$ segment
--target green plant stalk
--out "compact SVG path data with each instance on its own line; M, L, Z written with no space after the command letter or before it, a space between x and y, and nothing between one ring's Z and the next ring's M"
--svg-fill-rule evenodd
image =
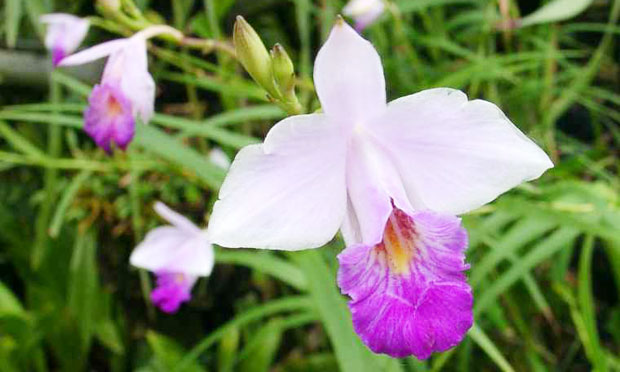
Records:
M592 292L592 273L591 269L594 246L594 235L588 234L585 238L581 252L578 269L578 297L577 295L578 306L581 311L587 339L582 340L586 353L596 372L602 372L607 371L607 361L601 347L600 340L597 329L596 315L594 307L595 303Z
M49 242L48 228L52 214L52 210L56 197L56 187L58 175L58 170L55 168L46 168L44 172L44 182L45 198L42 204L35 223L35 239L31 259L31 264L34 270L38 269L46 254ZM48 128L48 134L47 151L50 158L59 158L62 148L62 128L57 125L50 125ZM51 78L50 85L50 100L52 104L57 104L62 101L60 85ZM57 111L52 111L51 120L55 122Z
M341 372L387 371L400 371L401 367L397 360L387 357L374 354L364 346L355 332L354 332L349 310L346 305L345 299L340 294L336 286L333 274L319 251L315 249L311 249L304 251L290 253L290 257L295 260L307 278L308 290L325 328L335 352Z
M139 169L132 168L130 173L131 180L129 184L129 193L131 208L131 220L134 237L134 242L136 246L142 239L143 235L143 222L141 216L141 202L139 197L138 186L141 173ZM139 269L140 286L144 302L147 309L147 315L150 320L154 320L156 316L155 309L150 299L151 284L147 270ZM122 265L127 263L121 263ZM124 255L119 256L124 257Z
M300 311L311 309L312 303L307 296L291 296L275 300L269 302L255 307L243 313L237 315L231 320L212 332L189 351L178 364L172 372L177 372L182 371L200 357L200 355L213 345L216 341L222 337L232 328L239 328L245 325L263 318L272 315L282 312Z

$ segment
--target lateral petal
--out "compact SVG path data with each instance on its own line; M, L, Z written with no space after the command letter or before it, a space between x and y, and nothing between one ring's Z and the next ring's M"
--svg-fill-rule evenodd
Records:
M416 209L428 209L450 214L461 214L479 207L493 200L501 194L523 182L538 178L553 165L548 156L531 140L522 133L503 113L499 108L490 102L479 100L468 101L466 95L460 91L446 88L439 88L424 91L390 102L386 115L368 127L381 140L397 167L410 200Z
M322 113L289 117L276 124L266 137L264 144L247 146L238 153L232 164L228 175L221 189L209 223L208 236L213 243L232 248L247 247L288 250L297 250L318 247L328 242L336 233L343 220L346 206L345 168L345 137L340 133L341 128L329 124Z

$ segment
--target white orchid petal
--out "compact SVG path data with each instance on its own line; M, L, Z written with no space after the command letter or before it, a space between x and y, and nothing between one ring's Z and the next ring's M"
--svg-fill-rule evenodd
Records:
M215 204L209 225L209 239L214 243L231 248L244 247L295 250L318 247L326 243L335 235L343 220L346 203L345 176L345 144L338 127L329 125L322 114L291 116L278 123L269 133L263 145L250 145L240 151L233 162L228 175L220 191L219 201Z
M440 88L423 91L391 102L386 115L373 125L370 130L380 137L398 169L412 204L418 209L431 209L442 213L458 214L470 211L491 201L504 192L525 181L536 179L546 170L553 166L547 155L532 141L516 128L496 105L482 100L469 101L464 93L454 89Z
M182 273L187 275L202 276L208 276L212 271L214 264L214 254L212 246L208 243L205 232L193 233L171 226L163 226L150 231L132 253L130 257L130 262L133 266L156 272Z
M157 214L174 226L189 233L193 233L195 234L200 233L201 229L200 229L193 223L188 219L182 215L176 212L170 208L165 204L161 202L155 202L154 209Z
M91 62L98 59L108 56L122 48L126 45L128 39L116 39L99 44L62 59L60 66L69 66L78 65Z
M43 15L39 18L40 22L47 25L45 44L48 49L51 50L58 48L62 49L63 53L69 54L77 49L85 37L89 28L89 21L70 14L58 13L51 13Z
M376 144L370 136L357 133L350 139L347 160L347 188L349 201L347 215L343 223L344 236L347 244L361 244L374 245L381 241L385 225L392 210L392 201L400 208L411 213L413 209L409 202L397 171L391 163L389 158L384 155L384 150ZM359 234L355 231L359 228Z
M367 120L381 114L385 110L386 104L385 82L380 58L371 43L364 39L344 21L338 21L332 30L328 39L317 55L314 71L314 80L317 92L324 112L333 119L344 124L356 124Z

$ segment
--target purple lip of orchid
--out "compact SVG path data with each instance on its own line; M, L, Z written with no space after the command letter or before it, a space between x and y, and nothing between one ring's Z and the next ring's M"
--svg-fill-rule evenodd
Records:
M53 66L56 67L59 65L62 60L62 59L66 57L66 53L64 49L60 47L54 47L52 51L52 56Z
M177 312L181 305L191 299L191 290L197 279L198 278L181 273L157 272L156 288L151 291L151 301L161 310L169 314Z
M347 247L340 255L339 286L351 298L350 307L356 332L373 351L400 357L411 355L426 359L432 352L446 350L460 342L472 324L472 292L466 281L464 255L468 238L456 215L468 212L484 205L520 183L538 178L553 165L545 153L514 126L498 107L489 102L469 99L462 91L446 88L429 89L387 103L384 76L380 58L374 47L340 19L316 57L313 79L324 113L288 117L275 125L266 136L264 143L245 147L238 153L222 186L211 216L207 237L212 242L225 247L251 247L267 249L296 250L319 247L331 240L340 228Z
M394 207L385 227L383 241L373 246L361 244L348 247L338 256L339 262L338 283L343 293L351 297L349 304L352 313L354 328L368 347L376 353L385 353L395 357L415 356L420 359L427 359L433 352L444 351L458 344L473 323L472 305L474 300L464 272L470 267L464 263L464 252L467 246L467 235L458 218L428 211L416 212L411 216Z
M110 83L103 83L105 84L95 86L89 98L89 106L84 115L85 119L84 129L88 135L92 138L98 146L102 148L109 154L112 152L112 143L114 143L120 148L124 150L131 141L133 137L135 128L135 120L132 113L132 109L130 101L125 97L120 87Z

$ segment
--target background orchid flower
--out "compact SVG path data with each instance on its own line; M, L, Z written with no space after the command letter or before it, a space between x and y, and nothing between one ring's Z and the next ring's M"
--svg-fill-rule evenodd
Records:
M384 0L350 0L342 11L344 15L351 17L355 20L355 29L360 32L379 18L385 9L385 4Z
M156 287L151 293L151 299L156 306L166 313L173 313L177 311L181 304L190 300L192 288L200 276L208 276L212 271L214 264L214 251L212 246L206 238L206 233L180 214L176 213L161 202L157 202L154 207L155 211L172 225L159 227L149 232L144 239L131 254L130 263L134 266L154 272L157 276Z
M53 65L56 66L60 63L62 59L76 50L84 39L89 29L89 21L69 14L58 13L44 14L40 18L40 22L47 25L45 40L45 47L52 52Z
M77 65L90 62L103 57L110 56L105 66L100 84L95 85L89 99L89 105L84 115L84 129L91 136L98 146L110 154L112 143L124 150L131 141L134 134L136 116L146 125L154 113L155 89L155 83L148 70L147 51L146 40L151 37L165 33L181 38L181 34L176 30L167 26L152 26L141 31L129 38L105 42L63 59L60 65L65 66Z
M546 154L511 123L496 105L482 100L469 101L463 92L446 88L426 90L386 104L385 83L380 59L373 46L340 19L315 61L314 80L324 113L289 117L274 126L262 144L247 146L239 152L223 185L211 218L208 236L213 242L226 247L250 247L291 250L319 247L328 242L340 227L348 247L340 256L339 286L353 299L350 303L355 330L372 350L398 357L409 355L426 358L434 351L446 350L460 342L472 323L472 295L463 272L469 267L463 261L468 238L456 215L480 207L521 182L534 179L553 166Z

